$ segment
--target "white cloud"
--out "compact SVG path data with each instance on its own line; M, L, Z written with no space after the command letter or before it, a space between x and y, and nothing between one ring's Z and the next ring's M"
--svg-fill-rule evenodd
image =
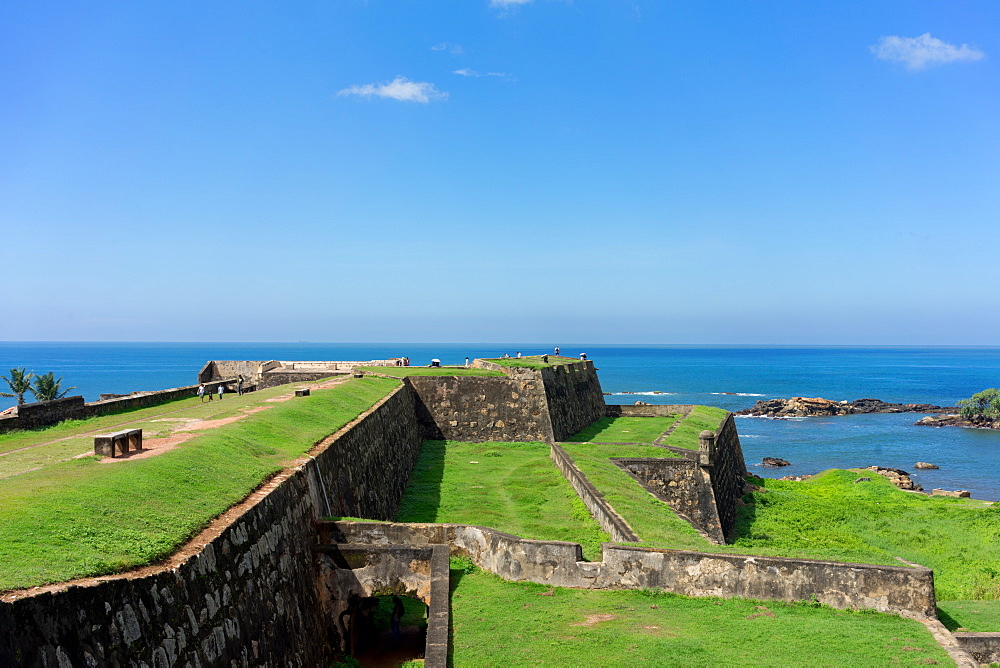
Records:
M507 77L507 73L495 72L490 72L482 73L469 68L461 68L452 72L462 76L480 78L478 77Z
M944 42L926 33L918 37L885 36L880 38L877 44L870 47L871 52L879 59L903 64L907 69L914 71L922 70L929 65L933 65L964 61L976 61L985 57L985 53L964 44L957 46Z
M464 53L464 48L459 44L454 44L446 42L441 42L443 43L435 44L429 48L433 51L444 51L446 50L453 55L460 55Z
M337 96L354 95L368 97L375 96L409 102L417 102L426 104L432 100L443 99L447 98L448 94L438 90L433 83L425 82L413 82L402 76L397 76L393 81L383 84L374 84L354 85L339 91Z

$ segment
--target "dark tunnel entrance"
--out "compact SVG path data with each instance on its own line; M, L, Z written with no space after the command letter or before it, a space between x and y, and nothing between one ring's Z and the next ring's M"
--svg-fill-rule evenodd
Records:
M354 622L351 626L351 653L363 668L396 668L411 660L424 658L428 608L421 600L404 596L388 595L362 598L353 607L355 611ZM393 622L398 619L398 624Z

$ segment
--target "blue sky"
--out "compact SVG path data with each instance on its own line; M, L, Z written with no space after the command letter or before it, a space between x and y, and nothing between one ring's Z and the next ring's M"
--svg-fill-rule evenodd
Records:
M993 2L653 2L560 0L420 2L57 2L8 0L0 6L0 234L7 280L0 294L0 340L299 341L586 341L595 343L1000 344L1000 299L996 298L1000 225L1000 4Z

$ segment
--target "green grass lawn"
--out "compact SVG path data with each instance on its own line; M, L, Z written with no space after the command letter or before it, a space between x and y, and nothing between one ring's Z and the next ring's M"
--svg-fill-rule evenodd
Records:
M678 420L677 415L658 417L606 417L600 418L585 429L571 437L568 441L575 442L612 442L635 443L652 443L671 427Z
M551 355L548 356L548 362L543 362L541 354L534 356L525 356L521 358L491 358L483 360L503 366L517 368L527 368L538 370L549 367L574 363L581 361L577 358L573 358Z
M213 420L242 414L240 409L257 406L271 406L264 400L292 392L293 386L285 385L242 395L226 394L224 400L202 401L195 397L178 400L151 407L82 420L69 420L41 429L12 432L0 436L0 454L0 471L0 480L28 470L48 465L84 453L93 451L93 435L101 433L108 433L127 428L142 428L144 440L167 435L185 420ZM14 451L26 447L30 449Z
M411 376L486 376L501 377L506 375L500 371L471 368L460 366L428 367L362 367L363 371L382 374L400 378Z
M920 623L885 613L843 611L808 605L733 599L690 598L653 591L603 591L557 588L528 583L509 583L457 558L452 563L452 589L453 663L457 666L518 666L532 664L571 666L864 666L941 664L955 665Z
M726 410L714 407L702 406L695 406L691 413L684 417L672 434L664 441L664 445L694 449L698 449L698 436L700 432L706 429L717 433L720 426L728 413Z
M938 617L946 627L953 631L960 629L972 632L1000 632L1000 600L954 600L952 601L938 601Z
M354 418L399 385L394 379L368 378L349 381L334 388L314 391L312 396L281 403L238 422L207 431L175 449L151 458L102 465L93 456L64 462L0 481L0 591L114 572L164 558L216 516L246 496L267 477Z
M471 524L488 527L529 539L574 541L582 544L587 559L601 559L600 543L610 539L599 527L550 459L548 446L540 443L463 443L447 441L425 441L396 518L400 522L434 522Z
M757 554L764 550L771 554L884 564L897 564L896 556L934 569L937 595L940 600L1000 599L1000 505L990 505L983 501L928 496L899 490L883 477L864 472L872 482L852 484L859 475L857 471L831 470L803 482L755 479L766 490L749 494L750 504L741 508L733 551Z
M599 489L606 499L640 537L643 546L699 550L707 550L713 545L673 511L670 506L652 495L622 469L610 461L610 457L638 457L673 458L679 456L668 450L650 445L611 445L588 443L564 443L563 447L586 477Z

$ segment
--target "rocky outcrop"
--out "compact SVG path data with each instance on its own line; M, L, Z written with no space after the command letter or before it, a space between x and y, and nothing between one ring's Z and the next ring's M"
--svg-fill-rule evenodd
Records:
M736 415L775 417L831 416L873 413L939 413L951 411L956 409L927 404L908 404L890 403L877 399L867 398L850 401L836 401L820 398L793 397L789 399L760 400L751 408L738 411Z
M927 416L919 420L914 424L920 426L931 426L935 427L950 426L955 426L973 428L977 428L1000 429L1000 420L991 420L983 418L970 420L962 417L956 413L949 413L944 415L932 416Z
M925 462L916 462L915 467L918 469L926 469L930 470L939 469L940 467L934 464Z
M871 466L866 468L889 479L895 485L899 488L904 490L919 491L923 490L922 486L913 482L908 473L904 470L887 467Z
M789 466L791 463L784 459L769 457L764 457L762 460L762 465L766 467L780 467Z

